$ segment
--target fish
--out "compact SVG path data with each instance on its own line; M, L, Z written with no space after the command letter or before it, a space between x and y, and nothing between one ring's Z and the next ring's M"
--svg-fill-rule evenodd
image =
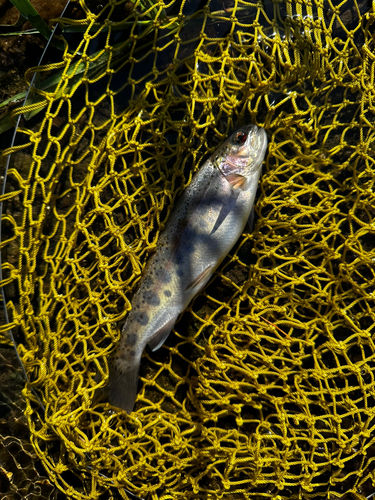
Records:
M131 301L131 309L126 318L117 347L109 363L109 377L105 392L110 404L130 414L133 410L137 394L139 370L142 354L147 344L153 352L160 348L166 340L179 317L191 301L205 286L217 268L242 234L253 207L268 141L265 130L255 125L248 125L238 129L215 151L199 170L178 200L159 239L156 250L147 264L138 288Z

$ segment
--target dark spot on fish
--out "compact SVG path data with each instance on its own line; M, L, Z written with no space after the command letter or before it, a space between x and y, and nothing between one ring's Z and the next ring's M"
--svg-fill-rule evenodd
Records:
M165 290L164 292L165 296L170 297L171 297L172 294L171 294L170 290Z
M135 319L140 325L144 326L148 324L149 320L149 318L147 314L143 312L140 312L135 314Z
M133 333L131 333L127 335L127 344L130 345L134 345L137 341L137 335ZM142 314L141 312L140 314Z
M171 277L169 273L165 272L164 272L162 276L160 278L163 283L169 283L171 281Z
M152 279L150 278L148 278L148 279L144 281L144 287L147 288L151 288L151 287L153 284L154 283Z
M160 268L158 268L157 270L156 268L155 274L160 281L164 283L168 283L171 281L171 277L169 273L164 270Z
M155 292L151 291L147 291L143 293L143 298L149 305L153 306L157 306L160 304L160 300L158 296Z
M136 353L135 350L130 350L129 353L130 356L133 357L134 357Z
M178 269L177 271L177 275L180 277L181 277L185 274L184 273L182 269Z

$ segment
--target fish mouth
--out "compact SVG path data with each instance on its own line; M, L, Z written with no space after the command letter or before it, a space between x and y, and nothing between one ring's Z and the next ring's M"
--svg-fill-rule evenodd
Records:
M268 139L267 134L264 128L258 127L257 126L256 134L257 132L259 138L260 144L258 153L262 156L265 152L267 148L268 144Z
M245 143L239 147L233 144L231 140L232 136L224 143L218 152L214 155L213 162L214 166L224 173L222 170L222 164L229 164L233 173L245 171L250 175L254 173L261 167L268 144L268 140L266 132L263 128L253 124L249 124L241 127L237 132L241 131L247 134L247 138ZM255 139L255 145L251 144ZM234 151L232 150L234 145Z
M253 133L257 135L257 141L258 143L255 151L253 151L251 155L252 161L251 167L250 169L250 173L254 173L261 168L265 157L266 150L268 146L268 139L267 134L264 128L253 125L249 130L253 129Z
M266 132L264 128L263 127L259 127L256 125L253 124L242 127L242 130L246 131L247 135L257 136L257 141L258 143L256 147L257 153L261 154L265 152L265 148L266 149L268 144L268 140ZM248 146L253 150L253 146Z
M256 148L256 153L260 155L263 155L268 145L268 141L267 134L264 128L263 127L259 127L255 124L251 124L243 127L243 131L244 129L248 135L253 134L251 135L256 135L257 137L258 144ZM253 149L251 145L250 147L252 149Z

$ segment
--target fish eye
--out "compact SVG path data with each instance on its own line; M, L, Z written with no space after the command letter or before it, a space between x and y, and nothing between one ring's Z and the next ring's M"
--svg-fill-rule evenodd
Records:
M247 138L248 134L242 131L238 131L234 136L232 140L233 143L237 145L241 145L244 144Z

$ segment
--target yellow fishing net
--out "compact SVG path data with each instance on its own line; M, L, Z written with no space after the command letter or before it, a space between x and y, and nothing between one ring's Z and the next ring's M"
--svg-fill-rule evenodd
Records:
M36 83L19 128L7 179L2 228L3 283L11 322L1 329L5 343L9 328L18 329L21 339L18 349L29 378L24 393L33 447L54 483L71 499L126 498L125 488L146 499L363 499L375 492L375 327L374 62L374 11L367 1L298 0L253 2L242 0L131 1L80 2L84 19L61 19L66 47L60 63L38 67ZM249 123L265 126L269 139L269 150L259 188L253 233L245 232L204 291L186 310L164 346L157 352L146 351L142 359L136 411L130 415L113 409L106 402L94 403L95 390L106 383L109 356L115 348L138 281L176 199L211 152L239 125Z

